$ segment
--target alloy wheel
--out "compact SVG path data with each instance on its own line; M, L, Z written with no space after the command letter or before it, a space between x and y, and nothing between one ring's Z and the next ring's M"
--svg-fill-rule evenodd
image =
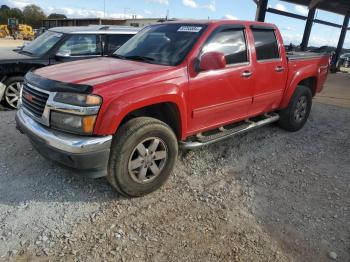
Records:
M307 111L307 100L306 96L300 96L298 100L296 106L296 108L294 112L294 120L299 123L300 122L301 122L305 119Z
M13 83L12 83L7 87L4 95L5 97L5 99L9 106L13 108L17 108L18 106L18 104L23 83L21 82L15 82Z
M128 164L128 168L129 174L134 181L141 184L148 183L152 181L158 177L165 166L168 158L168 151L167 147L165 143L162 139L155 137L151 137L144 140L137 145L132 152Z

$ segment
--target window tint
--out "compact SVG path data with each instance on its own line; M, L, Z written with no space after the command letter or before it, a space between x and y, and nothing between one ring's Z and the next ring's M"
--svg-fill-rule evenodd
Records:
M122 34L117 34L115 35L107 35L107 49L106 49L108 54L112 54L114 52L126 42L134 35Z
M225 56L227 64L232 64L246 62L248 61L247 54L247 49L243 30L231 29L226 29L217 33L210 38L209 42L206 43L202 51L203 53L212 52L214 51L223 53Z
M100 37L96 35L73 35L61 46L58 52L67 56L76 56L101 55L101 50Z
M255 43L255 45L257 56L257 60L261 60L274 59L279 58L279 50L277 40L275 34L273 30L258 29L254 29L252 30L253 34Z

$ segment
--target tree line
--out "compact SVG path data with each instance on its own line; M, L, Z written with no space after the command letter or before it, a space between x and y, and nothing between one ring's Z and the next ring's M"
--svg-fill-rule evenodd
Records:
M8 22L8 18L14 18L18 19L19 23L31 25L34 28L38 28L42 27L42 20L47 18L49 19L68 18L65 16L66 15L53 13L48 16L47 17L45 13L39 6L35 5L29 5L24 8L23 11L21 9L17 8L10 8L9 6L5 5L1 5L0 8L0 25L3 24L7 24Z

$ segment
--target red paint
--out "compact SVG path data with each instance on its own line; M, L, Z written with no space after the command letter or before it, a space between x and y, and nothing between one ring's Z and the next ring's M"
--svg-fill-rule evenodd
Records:
M226 60L224 54L219 52L209 52L204 54L203 54L200 61L199 68L203 71L215 70L222 69L226 67Z
M238 21L211 21L208 26L187 57L181 64L175 67L109 58L100 58L61 64L37 70L36 73L44 77L65 82L88 84L93 86L93 93L102 96L103 102L95 126L94 135L106 135L115 133L124 117L129 113L139 108L158 103L169 102L175 104L181 119L181 139L205 130L211 129L224 124L241 120L267 112L276 110L286 107L297 85L303 80L311 77L315 79L314 83L315 92L320 92L328 74L329 56L317 58L291 61L287 59L281 36L275 25L256 22ZM206 70L197 73L194 67L194 61L198 59L201 48L213 31L219 26L228 24L243 24L245 28L247 45L249 56L249 62L225 67L222 54L216 52L207 54L200 63L199 67ZM276 28L276 34L279 44L281 58L271 61L257 62L253 36L249 26L253 24L268 25ZM252 72L251 77L241 77L244 72ZM191 22L189 23L208 24L208 21ZM275 71L278 66L284 69L279 72Z

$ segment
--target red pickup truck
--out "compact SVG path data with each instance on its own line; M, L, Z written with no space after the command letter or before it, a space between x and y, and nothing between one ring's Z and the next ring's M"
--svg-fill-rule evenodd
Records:
M160 187L170 175L178 156L178 148L189 149L200 147L272 122L278 122L281 127L290 131L297 131L303 127L310 113L313 96L322 89L329 70L329 57L321 54L307 53L286 53L279 30L272 24L254 22L226 21L179 21L152 25L145 28L132 38L110 57L99 58L46 67L27 74L21 96L21 107L16 116L17 128L29 137L34 147L44 156L95 177L105 176L119 193L129 196L140 196L151 192Z

